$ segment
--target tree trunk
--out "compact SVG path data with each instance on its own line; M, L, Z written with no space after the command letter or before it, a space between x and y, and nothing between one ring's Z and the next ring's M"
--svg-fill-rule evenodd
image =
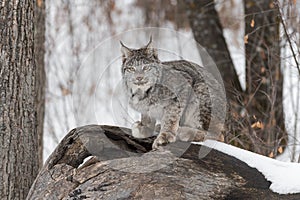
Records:
M207 0L199 1L194 0L190 1L186 1L187 8L187 12L195 39L205 48L216 63L223 79L231 110L230 118L226 126L230 126L226 141L231 140L236 145L255 152L271 156L276 156L278 150L281 151L283 147L287 144L287 135L284 124L283 108L282 103L283 78L280 67L279 26L279 22L276 18L278 14L276 9L272 9L274 4L271 0L265 1L244 0L245 6L245 20L246 64L246 93L242 90L223 35L223 31L215 7L213 0ZM245 115L239 111L247 111Z
M1 161L0 168L0 189L1 199L25 199L30 187L36 177L39 168L38 163L37 108L37 100L36 96L38 92L37 78L37 68L35 64L34 49L35 49L34 40L34 24L35 20L34 15L34 2L29 0L2 0L0 6L0 59L0 72L1 76L0 83L0 152Z
M44 64L45 46L44 47L45 41L45 1L40 0L35 2L34 11L34 16L35 14L34 21L35 32L34 39L34 49L36 69L36 76L35 80L36 80L37 91L36 95L37 111L37 124L38 146L39 166L42 167L43 163L43 135L45 107L45 91L46 77Z
M39 199L81 199L176 199L203 199L207 200L216 199L300 199L300 194L288 195L279 195L269 190L270 182L266 180L262 174L255 169L250 167L242 161L218 151L202 146L189 144L188 148L177 156L172 153L182 147L180 142L171 144L170 151L150 151L154 138L138 139L131 136L130 130L124 128L107 126L91 125L74 129L67 134L49 158L33 185L27 198L28 200ZM204 157L199 159L199 152L210 152ZM93 156L83 164L83 160L89 156Z
M283 91L283 78L280 65L279 25L278 10L274 8L273 0L244 0L245 12L245 32L246 42L245 46L246 62L246 87L247 101L245 103L251 125L257 122L261 122L261 124L253 130L255 135L263 141L256 144L250 143L250 148L257 152L258 148L260 153L266 155L276 155L280 145L286 145L287 135L285 128L282 98ZM257 148L255 145L262 145Z
M187 13L194 36L195 40L207 51L213 60L215 62L224 82L227 98L228 98L233 109L239 109L239 104L237 100L237 96L242 93L242 89L236 72L228 49L226 43L225 39L223 35L223 30L217 13L215 7L214 0L186 0L186 7Z

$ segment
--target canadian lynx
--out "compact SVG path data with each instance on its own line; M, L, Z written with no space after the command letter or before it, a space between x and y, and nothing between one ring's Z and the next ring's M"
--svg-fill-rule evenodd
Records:
M222 140L221 130L223 132L223 125L218 124L214 132L207 131L210 125L211 119L211 109L212 105L210 92L203 73L200 72L205 69L198 65L184 60L161 62L158 58L157 50L152 47L152 38L146 46L139 49L131 49L127 47L121 42L122 62L122 78L131 107L141 113L141 120L134 123L132 129L132 134L134 137L143 138L152 136L159 133L153 144L153 149L157 149L161 146L174 141L177 139L185 141L202 141L207 138L211 139ZM159 120L160 124L156 124Z

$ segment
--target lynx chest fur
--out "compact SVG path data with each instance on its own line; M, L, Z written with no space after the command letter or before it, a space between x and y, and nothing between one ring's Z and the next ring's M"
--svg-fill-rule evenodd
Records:
M205 78L201 72L203 68L193 63L183 60L178 61L162 62L158 59L157 51L151 45L151 40L145 47L138 49L131 49L122 44L122 52L123 56L122 63L122 76L125 89L128 96L130 105L136 110L141 113L141 121L138 121L133 124L132 133L134 137L148 137L153 135L158 131L158 135L152 147L156 149L165 144L176 141L178 139L189 141L201 141L206 137L211 117L211 99L208 87L205 82ZM217 135L212 138L218 139ZM158 120L161 124L156 124Z

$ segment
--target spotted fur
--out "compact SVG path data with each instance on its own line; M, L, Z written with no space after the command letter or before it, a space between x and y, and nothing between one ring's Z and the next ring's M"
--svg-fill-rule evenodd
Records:
M211 108L212 106L211 97L205 75L205 69L196 64L183 60L166 62L162 62L158 59L157 50L152 48L151 40L146 46L139 49L131 49L127 47L122 43L122 74L124 85L128 95L130 105L136 110L141 113L141 121L135 122L132 129L133 136L138 137L148 137L155 134L156 129L159 133L152 147L156 149L160 146L175 141L179 139L187 141L201 141L208 137L214 139L219 139L219 134L213 134L207 131L209 128L211 120ZM159 126L157 122L161 123ZM220 131L216 130L215 133ZM219 129L222 129L220 125Z

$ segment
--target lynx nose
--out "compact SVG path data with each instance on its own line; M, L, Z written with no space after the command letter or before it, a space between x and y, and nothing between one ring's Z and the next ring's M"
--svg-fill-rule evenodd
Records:
M138 76L137 75L136 80L140 81L143 80L144 77L142 76Z

